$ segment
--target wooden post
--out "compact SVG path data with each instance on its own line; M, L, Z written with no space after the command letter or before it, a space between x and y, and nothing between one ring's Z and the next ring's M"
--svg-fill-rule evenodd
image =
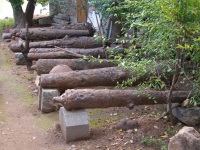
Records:
M76 0L77 6L77 22L80 23L87 22L87 18L88 8L88 1L86 0Z

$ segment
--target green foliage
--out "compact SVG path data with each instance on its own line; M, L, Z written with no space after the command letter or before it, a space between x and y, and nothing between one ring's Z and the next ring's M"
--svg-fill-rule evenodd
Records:
M37 0L37 3L41 4L43 6L47 5L49 1L47 0Z
M194 83L193 86L194 86L191 92L192 92L193 96L189 99L191 100L190 103L194 106L200 106L200 73L198 70L196 74L197 78Z
M9 0L10 3L14 6L21 6L22 5L24 1L22 0Z
M130 36L126 34L125 35L126 38L120 41L127 43L128 40L131 45L125 52L125 56L116 55L114 58L118 60L120 66L133 71L134 73L137 72L137 78L146 74L150 71L153 71L154 66L158 60L167 59L174 59L175 55L174 50L175 33L172 30L172 28L168 28L170 24L168 24L160 18L160 7L157 6L157 0L138 0L132 1L128 0L124 0L117 6L108 9L109 12L120 18L119 22L123 22L123 29L125 33L129 30L133 30L135 27L140 32L140 36L134 34L130 40ZM142 49L136 49L136 45L142 45ZM131 85L130 80L129 81L129 85ZM150 67L152 69L146 69Z
M131 86L133 81L135 81L152 71L157 63L171 61L174 65L179 58L182 62L191 61L200 64L200 1L198 0L114 0L106 0L100 1L94 0L90 0L98 9L103 15L112 14L120 20L118 20L123 26L124 37L116 40L119 42L124 43L128 43L129 47L122 54L115 50L109 50L111 59L112 57L120 66L133 72L134 76L121 84L122 87ZM153 74L149 81L146 81L142 84L154 89L161 89L166 88L159 74ZM199 80L200 76L196 76L196 79L193 81L195 86L192 92L195 95L192 99L192 103L196 105L200 103L200 94L199 90L200 84ZM169 70L164 73L174 72L174 68L165 67ZM185 68L181 66L182 72L186 72ZM199 68L197 66L195 72L199 72ZM126 34L130 31L133 31L132 34ZM182 57L177 57L179 52ZM137 48L138 44L142 48Z
M160 139L156 139L156 138L149 136L151 137L144 137L141 142L143 145L150 147L154 147L156 149L163 150L167 150L167 146L165 142L164 141Z
M124 59L119 58L115 58L115 61L116 59L118 63L120 67L121 67L128 70L133 73L132 77L129 79L125 81L124 80L120 86L123 87L131 86L133 82L137 81L146 76L148 75L146 74L152 73L150 72L154 70L150 70L150 66L151 64L153 68L154 66L154 62L150 60L145 60L136 62L132 61L130 60L132 59L128 59L124 58Z
M98 12L103 15L104 18L108 17L109 15L108 11L106 10L110 8L113 0L89 0L89 4L95 7Z
M0 19L0 33L1 35L2 31L8 28L12 28L10 27L14 26L14 20L10 18L8 19Z
M164 90L166 87L165 83L158 77L156 76L151 76L149 80L148 81L143 83L141 86L144 87L148 87L155 90Z
M199 27L199 8L197 12L197 7L200 2L196 0L186 0L176 1L178 0L135 0L133 1L129 0L125 0L119 5L109 9L109 11L115 14L118 18L122 18L121 22L125 22L124 27L124 31L131 29L136 28L142 32L142 35L137 38L133 38L136 44L142 45L142 49L136 50L134 51L133 56L137 55L139 60L145 58L157 60L166 59L175 59L175 50L177 46L177 39L185 36L186 32L191 32L193 35L195 30L198 31L197 27ZM185 5L186 1L187 1L188 5L186 9L181 5ZM187 19L191 17L194 19Z

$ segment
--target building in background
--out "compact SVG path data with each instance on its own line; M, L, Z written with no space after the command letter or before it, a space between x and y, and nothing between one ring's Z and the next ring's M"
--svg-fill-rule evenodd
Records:
M87 22L88 10L88 4L87 0L49 0L49 5L50 15L53 16L58 14L62 14L62 15L67 17L70 23L74 23Z

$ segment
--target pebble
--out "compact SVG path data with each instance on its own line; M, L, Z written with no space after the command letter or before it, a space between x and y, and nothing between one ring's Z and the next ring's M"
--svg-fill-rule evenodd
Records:
M155 129L159 129L158 126L154 126Z

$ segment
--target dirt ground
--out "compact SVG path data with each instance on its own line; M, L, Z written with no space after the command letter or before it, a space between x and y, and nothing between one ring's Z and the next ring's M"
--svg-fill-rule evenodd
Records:
M173 126L164 119L158 120L158 119L166 108L162 105L156 106L142 106L136 107L132 110L125 108L118 108L100 109L88 110L90 116L91 138L86 140L74 142L66 144L64 141L60 132L56 127L58 120L58 116L57 112L49 114L41 114L37 109L37 90L34 84L34 82L36 75L27 71L25 66L16 66L14 62L13 55L8 49L6 44L1 43L0 48L0 150L91 150L95 149L104 150L155 150L153 149L163 150L167 149L167 143L170 137L175 134L178 129L182 127L181 123ZM124 131L114 129L115 124L120 120L128 117L137 120L139 124L139 127L132 130Z

